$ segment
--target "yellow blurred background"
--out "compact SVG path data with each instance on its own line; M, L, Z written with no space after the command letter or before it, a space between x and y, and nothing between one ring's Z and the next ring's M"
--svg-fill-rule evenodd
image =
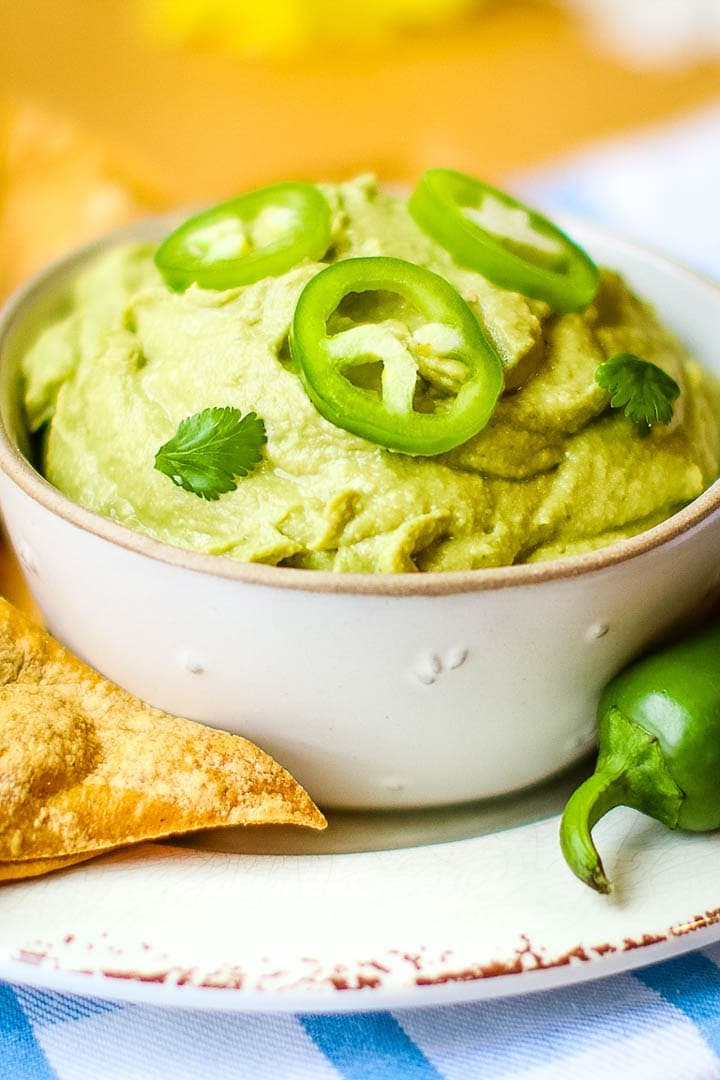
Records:
M370 0L340 4L325 0L78 0L1 0L0 95L32 101L54 112L75 118L90 132L135 158L173 202L194 202L280 177L334 177L372 168L388 178L411 178L429 163L455 165L494 178L601 135L670 115L719 94L720 68L715 62L669 68L638 69L613 57L565 9L543 0Z

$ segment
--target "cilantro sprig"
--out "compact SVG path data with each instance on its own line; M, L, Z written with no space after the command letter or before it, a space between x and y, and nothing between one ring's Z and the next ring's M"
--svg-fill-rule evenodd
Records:
M178 486L206 500L215 501L222 494L237 489L236 478L248 475L261 460L261 448L266 442L265 423L253 411L243 416L237 408L226 406L207 408L181 421L175 435L158 450L155 457L154 467L166 475Z
M674 411L673 402L680 394L680 387L674 379L658 366L631 353L624 353L613 357L597 367L595 381L610 393L610 405L614 408L624 408L625 415L646 434L654 424L668 425L672 419Z

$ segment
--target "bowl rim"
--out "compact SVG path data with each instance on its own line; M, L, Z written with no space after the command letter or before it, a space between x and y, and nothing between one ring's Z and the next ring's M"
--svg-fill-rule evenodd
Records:
M526 563L469 570L399 573L343 573L242 562L223 555L205 554L160 541L80 506L49 483L25 458L8 432L4 402L0 402L0 469L26 496L70 525L128 551L176 568L251 585L317 593L421 597L491 591L582 577L631 560L686 534L720 508L720 478L685 507L660 523L629 538L589 552L536 563ZM60 256L12 292L0 310L0 365L8 337L18 322L59 276L76 272L86 261L109 246L127 241L149 239L158 227L172 227L187 214L177 211L151 216L122 227ZM556 215L561 222L633 253L640 253L646 260L715 293L720 303L720 283L647 246L631 241L609 229L564 215Z

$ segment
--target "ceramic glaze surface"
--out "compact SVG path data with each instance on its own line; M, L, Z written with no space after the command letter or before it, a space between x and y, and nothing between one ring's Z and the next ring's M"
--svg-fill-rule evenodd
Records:
M557 576L550 565L446 575L441 585L403 578L395 589L356 584L356 575L338 576L330 587L312 572L232 567L222 558L196 557L143 539L75 507L32 474L6 446L1 448L0 500L7 527L35 597L53 633L100 671L155 706L248 736L288 767L321 805L340 807L414 807L475 799L515 790L552 774L587 752L594 740L596 701L605 682L633 655L680 620L697 614L715 596L720 552L719 513L710 494L707 514L647 550L628 541L630 557L608 561L566 560L567 572ZM720 292L656 256L573 226L574 231L600 261L621 269L705 365L720 375L716 335L720 320ZM2 333L2 403L6 429L13 429L14 366L24 343L78 258L46 274L7 310Z
M623 807L597 826L615 888L611 897L599 896L572 877L559 852L556 817L513 828L497 819L500 830L456 842L443 842L444 829L426 819L420 827L424 844L377 851L378 836L390 814L357 815L358 840L369 845L347 853L321 854L338 821L321 835L300 832L297 841L305 846L291 855L278 855L251 829L237 829L237 850L231 853L146 844L113 853L42 880L10 883L0 889L0 977L69 992L179 1007L271 1012L332 1012L432 1005L525 993L609 974L707 945L720 935L718 837L674 832ZM477 811L475 825L482 830L482 811Z

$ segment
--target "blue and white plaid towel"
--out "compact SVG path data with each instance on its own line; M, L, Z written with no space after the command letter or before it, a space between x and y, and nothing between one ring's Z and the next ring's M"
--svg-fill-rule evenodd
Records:
M629 974L524 997L448 1007L336 1016L224 1015L105 1003L0 983L0 1080L275 1080L513 1080L606 1080L607 1076L637 1080L720 1080L720 945ZM545 171L515 179L514 189L551 211L568 211L612 226L720 277L720 221L716 208L720 179L720 111L719 107L675 126L598 148Z
M607 1080L607 1076L637 1080L710 1080L720 1077L720 946L702 953L693 953L644 970L562 990L469 1005L336 1016L229 1015L118 1005L0 984L0 1076L5 1080L310 1080L511 1080Z

